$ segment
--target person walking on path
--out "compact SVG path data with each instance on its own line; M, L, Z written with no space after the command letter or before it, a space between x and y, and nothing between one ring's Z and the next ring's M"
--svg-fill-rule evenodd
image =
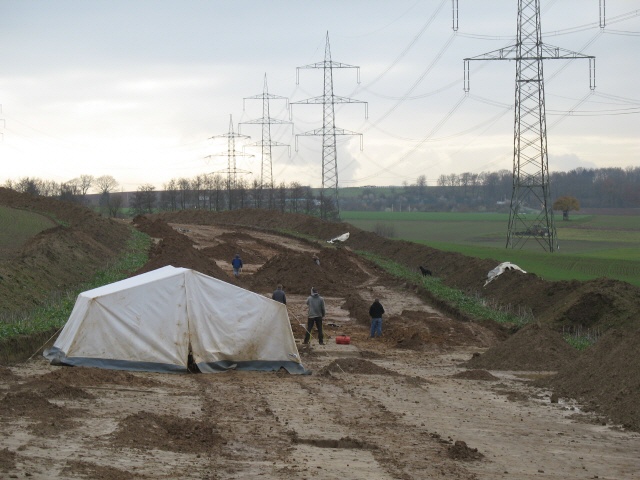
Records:
M278 284L276 290L273 292L272 297L273 300L277 301L286 305L287 302L285 293L281 284Z
M243 264L242 259L241 259L239 254L236 254L232 261L233 273L236 278L238 278L240 274Z
M325 303L323 297L320 296L316 288L312 286L311 290L311 294L307 299L306 303L308 307L308 323L303 344L308 344L314 324L316 325L318 332L319 344L324 346L324 341L322 323L323 318L325 315Z
M371 320L370 338L379 337L382 335L382 316L385 312L384 308L377 298L376 298L371 306L370 305L369 313Z

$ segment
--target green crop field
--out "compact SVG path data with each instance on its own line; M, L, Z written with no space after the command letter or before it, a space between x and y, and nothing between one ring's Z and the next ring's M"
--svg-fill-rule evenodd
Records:
M425 244L438 249L457 252L471 256L494 259L498 262L509 261L548 280L586 280L601 277L615 278L640 286L640 216L608 215L571 215L569 221L556 220L559 249L552 254L546 252L533 240L526 243L523 249L505 249L508 220L508 214L486 213L371 212L348 212L340 212L343 220L365 230L374 231L378 224L392 227L395 234L394 238Z
M0 259L6 258L13 251L20 247L30 238L43 230L50 228L56 225L54 221L47 217L36 213L0 206Z

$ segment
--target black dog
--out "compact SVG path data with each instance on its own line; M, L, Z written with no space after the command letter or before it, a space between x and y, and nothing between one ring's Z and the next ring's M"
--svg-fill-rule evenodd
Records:
M419 266L419 268L423 276L431 276L432 274L432 272L431 271L427 269L422 266Z

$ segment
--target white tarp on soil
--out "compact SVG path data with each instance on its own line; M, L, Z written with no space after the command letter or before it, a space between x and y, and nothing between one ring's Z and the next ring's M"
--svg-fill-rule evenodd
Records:
M512 263L508 262L503 262L493 269L487 273L487 279L485 282L484 287L500 275L506 270L516 270L521 272L526 274L526 272L518 266Z
M155 371L187 371L190 346L194 362L202 372L224 371L233 368L240 370L277 370L284 368L291 373L307 373L300 360L285 305L244 289L189 269L168 266L79 294L69 319L52 348L43 354L51 363L128 370Z

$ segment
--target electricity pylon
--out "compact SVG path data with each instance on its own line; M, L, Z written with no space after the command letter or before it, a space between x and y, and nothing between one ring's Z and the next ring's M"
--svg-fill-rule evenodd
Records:
M207 156L206 158L211 158L215 156L227 156L228 160L228 166L226 170L221 170L213 173L227 173L227 189L229 210L233 210L233 193L237 186L237 174L240 173L252 173L251 172L243 170L237 168L236 161L236 156L253 157L253 155L236 151L235 144L236 139L249 139L249 136L235 133L233 128L232 115L230 115L229 132L225 134L217 135L210 137L210 139L223 138L227 138L228 147L226 152Z
M549 182L543 60L589 58L590 88L595 90L595 57L544 44L541 37L540 0L518 0L517 44L471 58L464 58L464 91L469 92L469 62L475 60L516 60L514 145L512 192L506 248L521 248L529 239L534 239L549 253L557 249L557 240Z
M274 95L268 93L267 76L265 72L264 81L263 93L249 97L243 98L243 111L244 109L244 102L248 99L258 99L262 100L263 108L263 113L261 118L238 123L240 130L242 124L258 124L262 125L262 137L260 141L246 145L249 146L260 146L262 155L261 164L260 187L260 201L263 197L263 189L269 189L269 208L274 208L274 201L273 197L274 185L272 159L272 147L277 146L284 146L289 147L289 156L290 154L290 145L271 140L271 125L278 124L291 124L293 133L293 122L281 120L270 117L270 100L281 99L286 101L286 107L289 111L289 105L288 98L280 96Z
M359 67L332 61L330 49L329 36L327 31L326 37L325 54L324 61L299 67L296 71L296 84L299 84L299 69L324 69L324 91L322 96L291 103L295 104L323 104L323 124L322 128L296 135L296 152L299 136L322 136L322 186L320 194L321 218L337 220L339 217L338 174L336 136L341 135L360 135L360 147L362 151L362 135L363 134L335 127L335 103L363 103L365 107L365 118L368 117L367 102L334 95L333 88L333 69L352 68L357 68L357 82L360 83L359 76Z

